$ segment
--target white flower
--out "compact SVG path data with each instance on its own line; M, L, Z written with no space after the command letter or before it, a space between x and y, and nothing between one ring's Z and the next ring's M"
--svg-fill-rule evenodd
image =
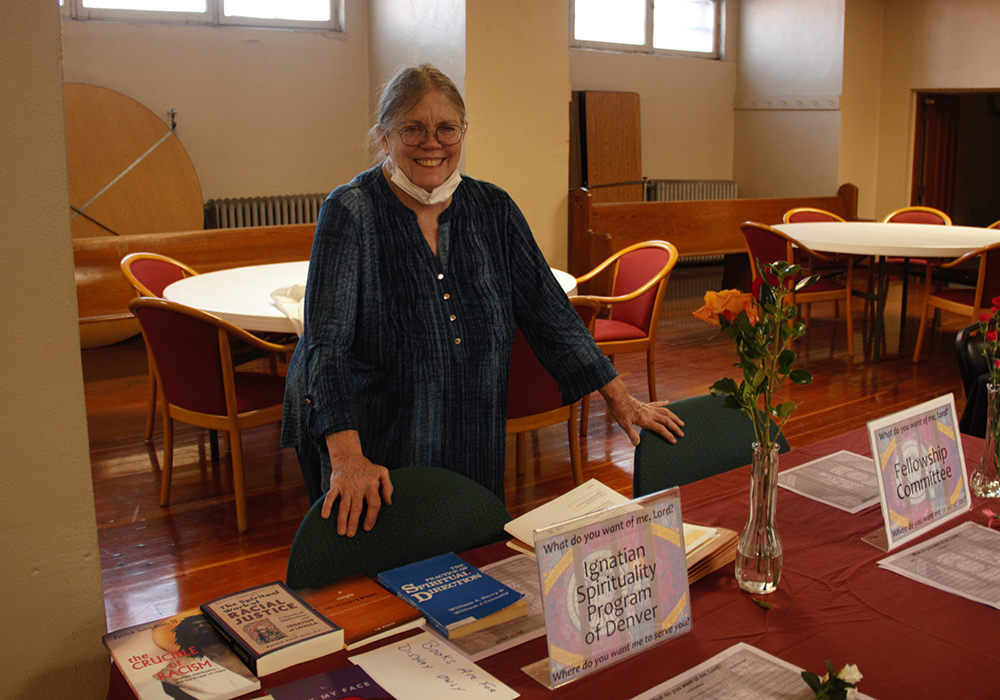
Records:
M846 690L846 700L856 700L858 692L856 688L850 688Z
M856 685L863 677L858 668L855 664L847 664L836 674L842 681Z

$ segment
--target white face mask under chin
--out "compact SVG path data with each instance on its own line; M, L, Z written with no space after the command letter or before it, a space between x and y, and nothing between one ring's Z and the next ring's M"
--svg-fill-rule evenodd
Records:
M391 165L392 175L390 179L405 192L419 202L426 205L433 205L445 202L450 198L461 182L461 178L457 167L445 182L430 192L414 184L393 162Z

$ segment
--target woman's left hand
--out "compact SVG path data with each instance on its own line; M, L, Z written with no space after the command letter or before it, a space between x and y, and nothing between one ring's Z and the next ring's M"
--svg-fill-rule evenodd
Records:
M683 437L684 422L665 406L670 402L644 403L630 395L621 379L617 377L599 390L608 405L610 414L628 436L633 445L638 446L640 437L637 427L653 430L670 443L676 443L678 437Z

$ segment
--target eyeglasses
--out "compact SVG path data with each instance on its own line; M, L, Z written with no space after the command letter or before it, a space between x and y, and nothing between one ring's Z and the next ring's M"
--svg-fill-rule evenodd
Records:
M457 124L442 124L434 130L435 140L442 146L449 146L458 144L462 139L467 128ZM420 146L426 142L429 132L424 126L410 125L397 130L404 145L411 146Z

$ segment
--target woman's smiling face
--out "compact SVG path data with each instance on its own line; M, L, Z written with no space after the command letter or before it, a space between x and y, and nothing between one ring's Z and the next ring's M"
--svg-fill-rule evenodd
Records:
M437 127L447 124L464 126L460 110L438 90L431 90L390 130L382 135L380 141L383 151L397 168L413 183L429 192L444 183L457 167L462 151L462 142L443 147L437 140L434 134ZM397 130L407 126L419 126L427 129L427 137L421 145L409 146L403 143Z

